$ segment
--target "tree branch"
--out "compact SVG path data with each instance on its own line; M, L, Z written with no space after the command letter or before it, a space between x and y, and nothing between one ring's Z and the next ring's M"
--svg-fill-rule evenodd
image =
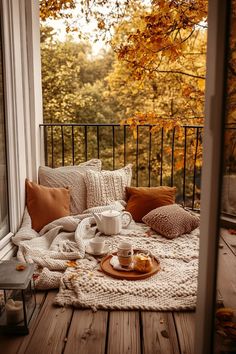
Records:
M155 71L161 73L165 73L178 74L187 76L196 78L200 79L204 79L204 80L206 79L205 76L197 75L189 73L183 72L184 71L172 70L158 70L154 69L151 71Z

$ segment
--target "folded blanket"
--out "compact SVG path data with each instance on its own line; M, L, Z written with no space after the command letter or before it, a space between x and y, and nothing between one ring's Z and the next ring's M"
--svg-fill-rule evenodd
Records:
M59 287L59 283L62 273L58 273L65 270L71 260L81 259L85 257L85 249L86 241L95 236L97 229L92 213L99 212L111 209L120 211L124 209L123 203L115 202L108 206L97 207L87 210L82 214L74 216L69 216L58 219L45 226L39 233L32 229L32 222L26 207L25 210L21 227L17 233L12 238L13 243L18 246L17 257L19 261L36 264L36 278L35 283L37 288L44 289Z

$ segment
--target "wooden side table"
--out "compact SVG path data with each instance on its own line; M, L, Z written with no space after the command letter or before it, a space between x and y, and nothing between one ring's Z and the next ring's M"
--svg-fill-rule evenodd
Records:
M2 300L0 304L0 331L5 333L24 334L29 334L29 323L36 306L36 299L34 285L32 277L34 270L34 265L24 263L14 260L0 262L0 292L2 289ZM16 270L22 265L23 270Z

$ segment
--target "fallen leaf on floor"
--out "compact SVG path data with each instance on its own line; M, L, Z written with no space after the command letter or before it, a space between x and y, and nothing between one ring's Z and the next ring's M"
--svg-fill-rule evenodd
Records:
M162 336L166 338L169 338L168 332L166 330L162 330L161 333Z
M227 321L228 324L228 321L231 321L234 315L234 312L232 308L228 308L224 307L222 308L221 308L216 311L216 315L217 319L219 319L221 321Z
M232 229L228 229L228 232L232 235L236 235L236 230Z

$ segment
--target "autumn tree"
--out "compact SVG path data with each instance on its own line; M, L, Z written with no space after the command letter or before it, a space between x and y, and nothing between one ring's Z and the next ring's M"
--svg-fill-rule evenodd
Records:
M92 82L89 78L84 85L80 87L79 92L82 97L76 109L78 116L86 117L90 116L95 121L102 118L103 107L106 106L108 110L113 109L113 116L118 122L122 119L135 128L137 124L149 123L158 125L159 129L163 126L168 130L185 123L203 123L203 118L205 71L207 2L203 0L194 0L190 1L178 0L173 1L169 0L150 1L128 0L115 1L111 0L83 0L67 2L66 19L66 30L77 30L78 34L85 21L97 21L97 37L109 42L116 56L112 68L103 82L99 81ZM41 16L43 20L49 17L58 18L53 13L55 4L53 0L41 1ZM71 25L68 20L74 7L77 12L76 20ZM58 17L63 13L63 1L57 1L59 8ZM166 165L170 164L170 155L166 148ZM176 152L182 161L183 153L176 147ZM143 152L145 148L148 135L143 137ZM79 65L79 72L83 77L81 60ZM195 152L195 145L191 143L189 149ZM156 158L152 164L158 166L158 162ZM183 136L179 130L179 138L183 140ZM178 170L182 169L183 165L178 165ZM158 159L159 152L154 154ZM113 107L109 104L113 103Z
M150 111L145 110L133 115L134 121L138 123L147 122L160 124L164 118L171 118L175 123L179 121L183 123L183 119L189 121L196 118L203 119L205 67L207 0L195 0L191 1L179 0L172 1L168 0L155 0L148 2L137 0L123 0L119 1L107 0L83 0L79 2L73 1L57 1L57 8L54 1L41 1L41 18L61 16L64 4L71 10L77 6L77 30L79 31L79 22L82 18L88 22L97 20L97 36L101 36L110 43L121 66L116 65L117 70L113 76L118 77L119 72L126 71L126 87L133 86L134 81L138 82L137 87L141 88L149 82L153 82L153 94L160 97ZM68 18L70 13L66 12ZM124 74L120 81L123 80Z

